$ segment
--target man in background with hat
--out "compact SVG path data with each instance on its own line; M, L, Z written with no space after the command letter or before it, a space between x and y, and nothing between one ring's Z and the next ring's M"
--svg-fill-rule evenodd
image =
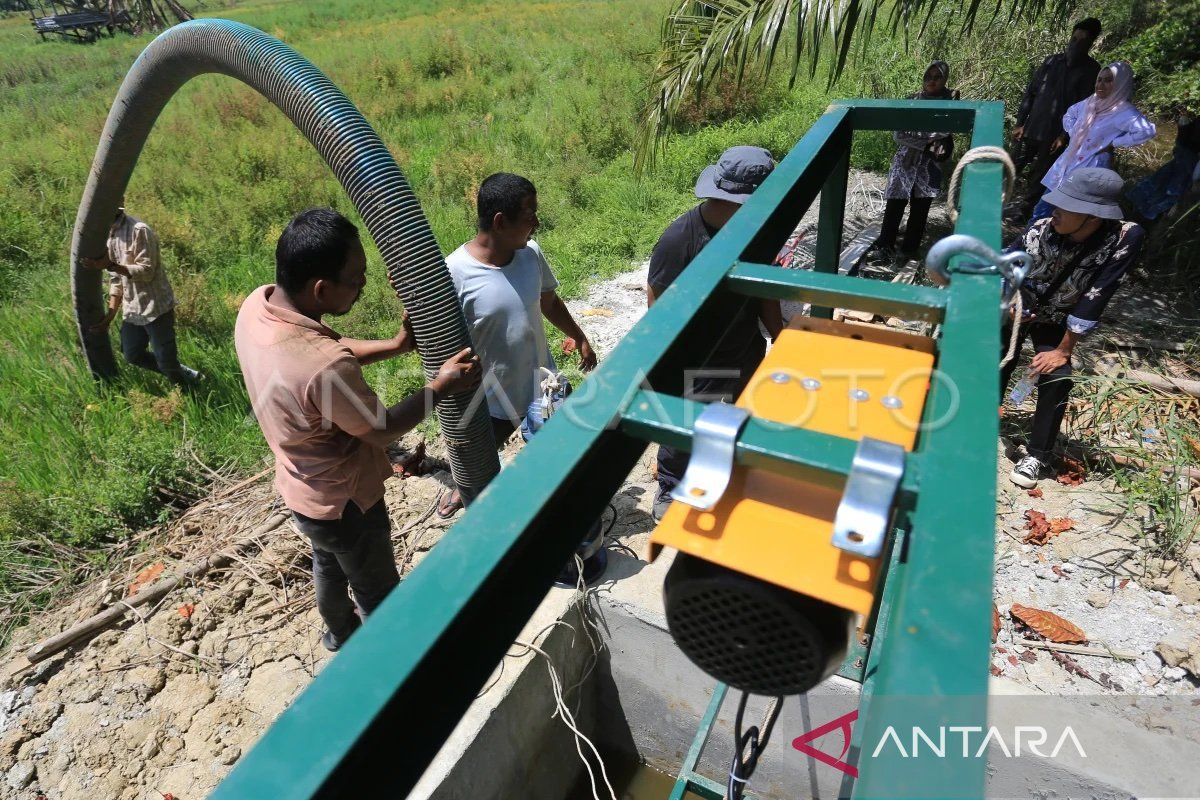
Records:
M673 221L662 234L652 253L647 281L647 305L652 305L717 233L772 171L775 163L767 149L750 146L737 146L725 150L717 164L708 166L700 175L695 188L696 197L703 201ZM685 397L708 401L721 398L731 401L742 391L765 354L766 343L759 329L760 319L773 340L784 326L779 301L764 300L747 302L728 323L728 327L708 359L694 367L703 371L685 386ZM653 506L653 517L659 521L670 504L670 492L680 480L688 464L689 453L660 445L657 464L658 491Z
M1096 328L1108 303L1139 254L1145 234L1140 225L1123 219L1118 201L1124 182L1116 172L1103 168L1081 168L1072 173L1061 186L1043 197L1054 209L1052 216L1035 221L1010 249L1022 249L1031 256L1030 268L1021 288L1023 310L1018 332L1018 348L1027 336L1032 340L1035 355L1029 368L1037 377L1037 401L1026 453L1010 474L1010 481L1024 488L1033 488L1049 470L1056 438L1063 419L1072 382L1071 355L1077 343ZM1015 358L1001 370L1001 393L1006 387L1017 365ZM1001 340L1007 348L1013 322L1007 323Z

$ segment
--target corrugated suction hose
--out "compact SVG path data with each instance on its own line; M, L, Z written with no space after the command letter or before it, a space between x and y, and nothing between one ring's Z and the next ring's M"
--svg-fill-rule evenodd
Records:
M439 247L414 194L389 151L355 106L322 72L286 44L250 26L226 20L204 19L179 24L160 35L143 51L127 75L110 111L78 211L72 242L72 288L77 325L89 367L97 377L109 377L117 371L108 334L89 331L105 314L99 272L82 267L80 256L97 256L105 251L108 231L144 144L161 110L184 83L202 73L221 73L247 83L285 113L325 159L359 211L385 262L388 278L411 317L425 374L431 379L441 364L470 343L466 323ZM445 398L436 409L456 482L469 497L480 491L499 469L485 403L470 409L471 392Z

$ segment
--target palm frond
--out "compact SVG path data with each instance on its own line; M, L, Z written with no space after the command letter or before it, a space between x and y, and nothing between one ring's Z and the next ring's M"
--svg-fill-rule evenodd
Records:
M717 78L732 74L740 85L748 69L757 67L767 76L775 66L780 44L791 40L789 88L796 82L803 59L811 76L817 72L825 49L833 47L829 83L838 79L851 56L851 45L857 38L863 46L873 29L882 22L894 32L901 28L907 36L913 26L922 34L936 9L955 4L962 16L962 30L968 33L976 23L984 0L680 0L662 24L658 57L650 88L650 96L642 110L635 150L635 167L639 173L653 164L675 122L677 112L689 95L699 99ZM1075 0L994 0L987 24L1000 18L1007 7L1009 21L1050 10L1066 13ZM794 35L784 39L789 27Z

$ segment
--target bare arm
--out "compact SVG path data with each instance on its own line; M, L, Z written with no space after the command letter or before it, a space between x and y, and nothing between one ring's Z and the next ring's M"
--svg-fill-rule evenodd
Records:
M386 409L383 428L374 428L358 436L363 440L382 447L396 440L422 422L443 397L474 389L479 384L481 369L479 360L467 347L443 364L437 376L426 384L420 391Z
M647 284L645 288L647 299L647 308L652 307L659 294L651 284Z
M344 337L339 340L341 344L347 347L359 362L365 365L388 359L413 350L415 346L415 341L408 316L404 314L402 322L402 327L396 336L388 339L370 340L353 339Z
M1036 354L1031 363L1031 368L1038 373L1047 374L1069 363L1074 349L1082 336L1067 328L1061 341L1055 349Z
M553 289L540 294L540 308L546 319L566 336L575 340L580 350L582 370L586 372L595 367L597 359L585 334L573 317L565 304Z
M93 332L100 332L106 330L114 319L122 304L122 296L118 286L116 291L109 294L106 314L102 317L100 321L90 327Z

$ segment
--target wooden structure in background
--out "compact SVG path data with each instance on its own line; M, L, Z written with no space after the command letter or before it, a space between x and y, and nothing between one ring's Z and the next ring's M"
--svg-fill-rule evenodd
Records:
M193 18L192 14L176 0L26 0L25 4L35 30L43 40L50 33L84 42L94 41L106 32L111 36L119 29L131 33L161 29L177 22L183 22Z

